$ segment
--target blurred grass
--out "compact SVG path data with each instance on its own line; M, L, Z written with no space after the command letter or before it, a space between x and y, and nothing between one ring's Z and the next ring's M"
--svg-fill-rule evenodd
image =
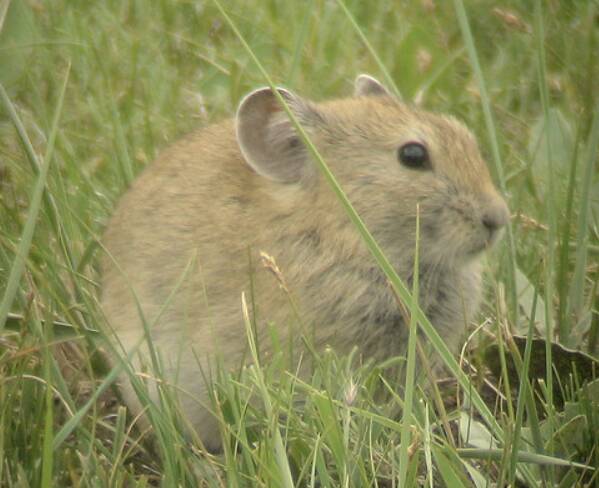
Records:
M0 33L0 78L37 155L47 153L46 201L35 220L29 252L23 254L28 216L34 216L36 172L21 145L6 107L0 113L0 291L6 312L19 312L23 317L0 335L0 486L141 486L191 481L200 472L206 486L273 486L280 482L281 450L271 433L280 432L294 482L311 486L393 486L401 472L408 486L443 481L466 486L499 479L514 481L519 457L509 451L500 459L467 458L460 449L468 443L439 427L445 422L436 406L446 402L448 422L457 423L462 395L448 388L436 395L415 389L410 465L406 474L400 451L402 423L397 418L398 394L382 401L377 393L389 379L384 367L358 364L354 357L339 358L331 351L320 358L310 385L280 373L282 357L252 373L223 378L213 401L222 408L223 434L238 446L218 458L201 455L175 433L176 407L166 394L165 413L153 412L160 453L152 456L113 395L108 394L97 366L96 343L86 329L102 327L102 315L97 304L97 238L118 196L159 150L190 129L232 114L241 96L266 81L212 2L122 1L88 2L11 0ZM487 156L500 152L508 200L513 214L514 258L503 243L488 259L488 299L480 316L500 325L476 334L477 345L468 356L481 370L471 386L485 392L482 350L496 332L510 345L509 331L525 333L531 325L571 347L597 355L599 221L597 44L599 5L595 2L542 1L536 15L529 1L466 2L468 21L486 85L486 95L479 87L452 3L423 0L399 3L247 1L232 0L224 6L273 80L315 100L347 95L357 73L368 72L384 80L384 66L405 100L420 99L426 108L458 115L475 131ZM521 436L522 453L538 455L552 445L555 456L599 466L597 394L577 382L576 374L548 371L569 387L563 409L552 401L552 380L542 401L534 400L532 382L509 378L519 400L515 418L499 400L494 414L508 442ZM68 343L54 344L48 325L54 320L69 323L82 334ZM592 481L593 472L560 467L546 475L572 484ZM246 399L259 385L274 414L269 418ZM488 132L482 100L487 99L497 130ZM54 118L69 65L70 71L59 122ZM24 260L20 280L8 277L18 255ZM524 356L524 371L535 358L507 346L505 356ZM528 465L541 485L548 479L535 463ZM517 266L517 291L509 277L511 265ZM357 32L341 5L345 6L361 32ZM61 450L49 451L59 435ZM525 415L519 402L528 396ZM569 424L585 435L574 437ZM473 423L482 437L485 428Z

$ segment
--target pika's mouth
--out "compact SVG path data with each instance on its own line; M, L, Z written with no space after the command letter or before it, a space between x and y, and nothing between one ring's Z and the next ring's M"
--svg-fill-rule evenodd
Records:
M466 252L465 259L467 261L473 261L479 259L489 248L488 246L484 245L482 246L476 246L478 247L471 249L467 254Z
M473 244L467 255L473 259L478 258L485 253L495 247L498 242L502 237L503 231L499 230L488 234L485 238Z
M465 254L466 256L467 260L474 260L479 258L494 247L499 239L498 236L487 236L489 237L471 242L469 248Z
M498 241L502 238L504 232L503 228L500 228L489 232L489 236L487 238L485 242L485 248L486 250L490 249L496 245Z

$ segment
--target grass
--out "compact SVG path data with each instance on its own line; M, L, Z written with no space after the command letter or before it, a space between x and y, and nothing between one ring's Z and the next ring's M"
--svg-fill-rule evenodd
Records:
M0 121L0 484L4 486L103 486L194 485L199 477L205 486L484 486L488 483L573 486L596 483L599 475L583 466L599 466L599 387L595 372L578 366L598 353L599 181L598 177L599 109L597 45L599 5L595 2L424 2L331 2L233 1L220 3L239 32L234 32L216 3L116 1L79 3L64 0L42 3L14 0L0 4L0 81L3 87ZM222 456L207 455L181 437L175 395L164 385L161 408L150 411L154 433L139 431L109 387L117 371L104 371L96 349L104 344L97 283L98 236L118 197L137 174L165 146L192 128L231 115L244 93L266 83L264 72L275 82L316 100L347 94L357 73L368 72L384 80L406 100L419 99L429 109L456 114L475 130L514 215L507 239L488 257L487 298L465 356L478 374L446 357L458 379L425 391L409 381L402 393L392 372L397 364L362 364L356 356L338 357L333 350L318 356L310 382L284 372L285 354L282 350L266 365L259 361L235 374L222 372L213 400L227 446ZM389 266L388 275L427 335L435 332ZM532 333L547 340L543 358L532 354ZM526 335L523 348L511 334ZM551 342L574 349L569 354ZM136 385L144 397L144 380ZM248 401L256 393L262 404Z

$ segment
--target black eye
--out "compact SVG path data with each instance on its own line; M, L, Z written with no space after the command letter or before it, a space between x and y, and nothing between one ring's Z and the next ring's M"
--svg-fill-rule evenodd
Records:
M418 169L423 169L430 168L430 162L428 152L425 146L416 142L409 142L400 147L398 151L398 157L401 163L408 167Z

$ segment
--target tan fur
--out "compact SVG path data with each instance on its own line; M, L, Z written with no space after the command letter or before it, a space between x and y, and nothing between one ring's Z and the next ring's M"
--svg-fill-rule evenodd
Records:
M364 356L382 358L402 353L406 342L406 328L397 305L384 278L328 186L308 157L297 181L283 183L255 172L245 161L237 142L234 119L195 132L162 153L156 162L146 169L123 197L102 239L113 258L104 258L102 306L124 349L130 350L144 334L131 290L135 291L147 322L151 324L188 267L188 275L152 329L152 338L159 351L168 380L178 376L178 385L192 395L181 395L183 411L208 447L219 448L217 423L199 403L208 404L204 375L218 357L226 367L238 368L247 344L240 302L241 292L250 293L250 274L253 278L260 345L267 348L266 324L275 324L283 340L300 327L275 277L260 264L259 251L265 251L275 259L298 306L301 319L318 346L329 345L342 354L357 346ZM314 105L286 92L289 103L336 177L403 280L410 282L413 265L416 204L421 204L421 306L454 351L468 321L478 306L480 290L479 256L492 240L480 219L494 214L498 229L507 221L507 207L496 191L471 133L455 119L418 110L393 100L375 80L359 78L358 96ZM408 169L398 161L397 149L408 141L420 141L429 147L433 170ZM295 136L286 117L272 100L262 114L274 127L263 137ZM134 409L136 404L130 385L123 385L125 396ZM249 147L247 158L264 149ZM267 103L253 97L259 110ZM296 151L288 161L301 161ZM247 117L241 109L238 117Z

